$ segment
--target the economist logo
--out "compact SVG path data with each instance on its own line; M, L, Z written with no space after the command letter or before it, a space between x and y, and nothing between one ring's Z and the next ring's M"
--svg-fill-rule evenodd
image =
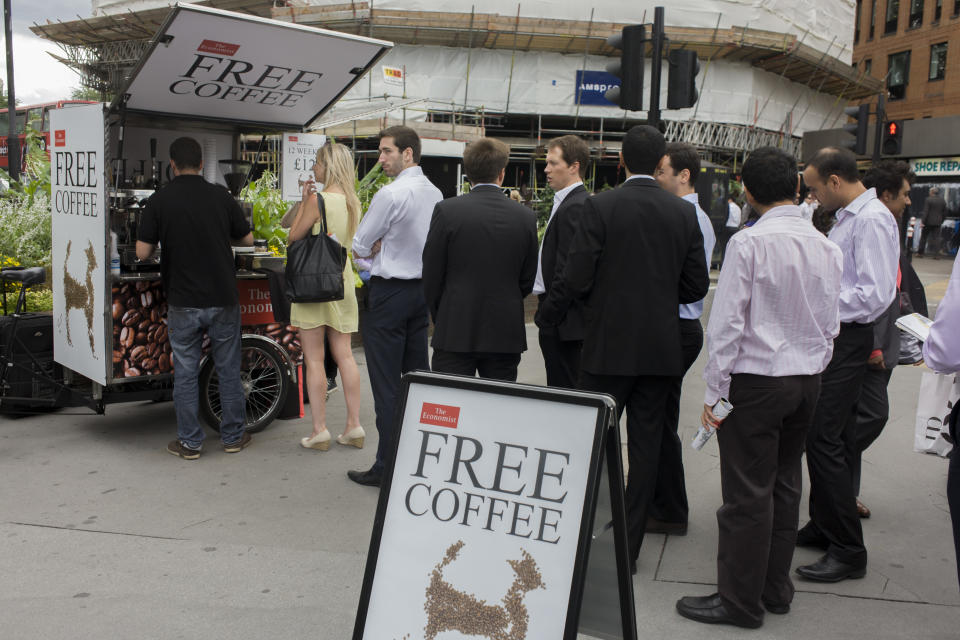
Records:
M201 43L197 50L201 52L217 55L232 56L236 54L240 46L240 45L212 40L204 39Z
M288 136L288 141L293 142L298 142L298 136L290 135L292 136Z
M429 425L456 429L458 424L460 408L454 406L434 404L425 402L422 406L420 419L420 423Z
M54 135L55 147L61 147L65 146L66 142L65 130L55 130Z

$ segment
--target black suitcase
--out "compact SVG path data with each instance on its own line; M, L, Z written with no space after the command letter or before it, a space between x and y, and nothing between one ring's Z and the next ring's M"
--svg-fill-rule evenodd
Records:
M16 403L13 398L29 398L38 399L55 397L59 392L58 382L62 381L62 367L53 361L53 324L52 315L43 313L25 313L17 319L14 337L14 316L0 316L0 352L6 357L8 346L12 342L11 358L13 366L7 366L4 382L0 389L0 404L25 404L21 401ZM52 383L46 380L44 376L51 378L56 382Z

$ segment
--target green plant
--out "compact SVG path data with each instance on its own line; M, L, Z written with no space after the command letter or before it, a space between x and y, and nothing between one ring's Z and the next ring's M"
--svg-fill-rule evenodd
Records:
M260 178L246 185L241 192L240 199L250 203L253 208L253 234L255 239L266 240L272 252L282 255L286 253L287 233L280 225L280 221L290 205L281 198L281 193L277 186L278 182L276 175L269 171L264 171Z
M355 185L358 197L361 203L361 213L365 214L373 197L378 190L393 180L382 171L382 165L378 162L361 178L357 178Z
M51 219L49 194L41 188L31 193L11 190L6 197L0 200L0 260L13 259L18 264L26 266L48 266L51 262Z

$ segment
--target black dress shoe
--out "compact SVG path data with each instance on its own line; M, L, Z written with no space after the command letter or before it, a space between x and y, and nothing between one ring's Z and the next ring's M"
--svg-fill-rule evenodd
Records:
M762 621L753 621L732 615L723 603L718 593L709 596L699 597L688 596L681 598L676 605L677 610L680 615L689 619L708 624L727 624L747 628L758 628L762 625Z
M671 522L659 520L649 516L646 521L645 529L645 533L667 534L679 536L684 536L687 534L688 524L685 522Z
M865 566L860 567L842 562L826 554L820 560L810 565L796 567L796 573L805 578L816 581L834 583L850 578L855 579L864 578L866 571Z
M776 604L762 599L762 604L766 611L773 614L782 615L789 613L790 609L790 604Z
M348 478L359 484L367 486L373 486L380 487L382 480L382 471L371 469L364 471L350 470L347 472Z
M797 531L796 547L807 547L820 549L826 551L829 546L829 540L811 523L809 523Z

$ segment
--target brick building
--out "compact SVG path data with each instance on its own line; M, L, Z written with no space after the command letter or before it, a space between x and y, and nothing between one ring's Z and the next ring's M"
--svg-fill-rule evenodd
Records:
M853 60L856 67L866 75L885 80L887 91L887 118L892 119L914 120L960 115L960 0L857 0Z

